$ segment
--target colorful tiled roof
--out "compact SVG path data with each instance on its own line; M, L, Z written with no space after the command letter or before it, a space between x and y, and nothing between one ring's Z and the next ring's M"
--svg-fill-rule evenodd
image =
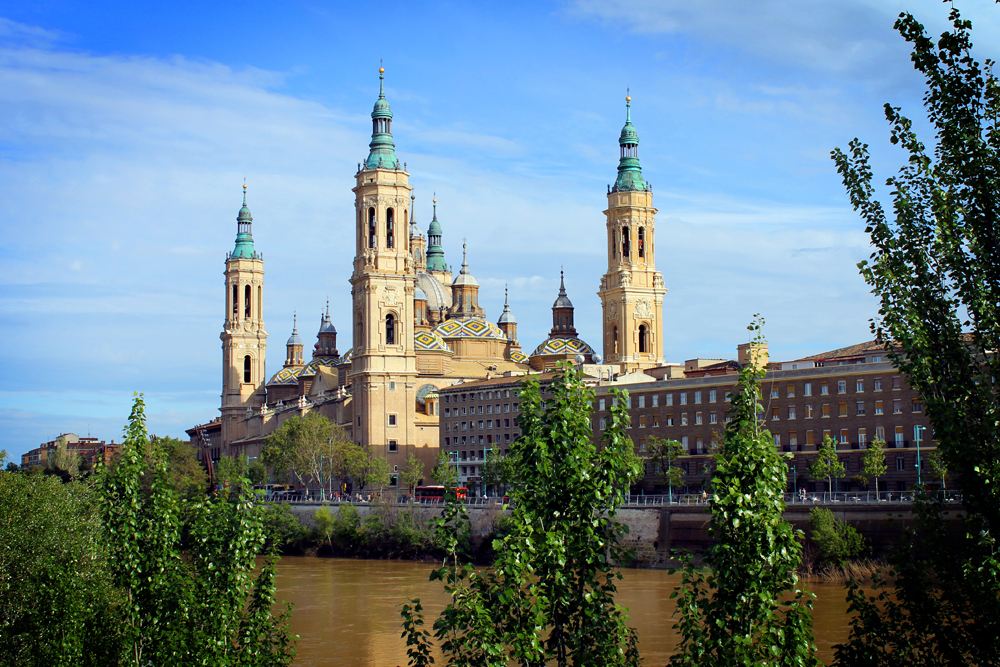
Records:
M441 337L432 331L421 331L414 334L414 346L417 351L448 351L449 348Z
M282 368L267 382L267 386L297 385L298 379L301 369L294 369Z
M313 360L301 370L300 376L310 376L315 375L320 366L331 367L331 368L337 365L339 361L332 358L324 357Z
M510 356L511 361L519 363L525 363L529 360L527 356L520 352L512 352Z
M530 357L550 355L565 355L576 354L593 355L594 351L587 343L580 339L576 338L552 338L541 343L532 353Z
M502 331L494 324L481 319L473 318L458 318L448 320L434 328L434 332L444 339L453 338L493 338L502 340L506 338Z
M341 358L341 364L348 363L352 362L353 356L353 346Z

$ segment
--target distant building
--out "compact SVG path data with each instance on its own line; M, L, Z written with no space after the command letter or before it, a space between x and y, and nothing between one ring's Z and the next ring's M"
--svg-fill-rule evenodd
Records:
M71 433L66 433L22 455L21 466L26 468L33 466L47 467L50 456L62 445L66 446L69 451L78 453L85 462L92 466L101 460L107 465L119 451L122 444L112 441L108 443L95 437L84 437Z

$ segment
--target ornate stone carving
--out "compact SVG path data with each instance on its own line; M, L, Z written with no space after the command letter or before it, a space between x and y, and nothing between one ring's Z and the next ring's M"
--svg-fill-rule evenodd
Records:
M653 279L653 284L654 288L661 289L665 287L663 277L661 272L655 272Z
M397 296L397 289L390 287L385 287L383 293L383 302L388 306L396 306L398 301Z
M608 305L607 312L607 321L612 322L617 320L618 316L618 306L617 302L612 302Z
M652 316L651 306L649 301L645 299L639 299L636 301L635 316L636 319L650 319Z
M619 271L619 285L623 287L630 287L632 283L632 277L630 272L626 271Z

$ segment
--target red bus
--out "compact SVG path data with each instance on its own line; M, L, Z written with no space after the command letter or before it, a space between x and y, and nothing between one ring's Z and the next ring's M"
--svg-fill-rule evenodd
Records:
M444 486L417 486L414 490L414 496L417 502L444 502L446 490ZM467 487L456 487L455 491L459 500L465 500L467 496Z

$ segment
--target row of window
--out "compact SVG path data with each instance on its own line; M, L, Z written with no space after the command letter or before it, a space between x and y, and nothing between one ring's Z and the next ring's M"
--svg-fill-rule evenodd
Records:
M507 418L502 420L485 420L484 426L484 420L472 421L462 421L459 426L458 422L445 424L445 432L457 431L476 430L478 422L478 430L488 430L504 428L511 429L511 420Z
M512 390L514 397L518 397L518 390L505 389L507 390L498 390L494 391L478 392L478 400L490 400L502 398L510 398ZM477 392L468 392L470 393L452 394L446 394L444 397L444 403L473 401L477 400Z
M496 414L507 413L511 413L511 403L504 403L501 411L501 404L478 405L478 414L494 414L494 409ZM444 416L465 416L467 413L467 407L463 406L460 408L451 408L445 407ZM476 406L468 406L469 414L476 414ZM514 402L513 407L514 412L518 412L518 404Z
M692 404L717 403L721 394L724 401L730 401L729 393L714 389L677 392L677 405L687 405L690 397ZM626 399L626 406L631 409L634 405L639 408L660 406L660 394L640 394ZM830 395L831 383L827 381L818 382L818 396ZM814 382L808 381L802 384L802 396L814 396ZM856 379L854 383L855 393L865 393L868 379ZM846 394L848 390L848 380L836 381L836 394ZM796 398L796 383L788 382L785 394L787 398ZM663 405L669 407L674 405L674 392L663 393ZM871 379L871 391L883 391L883 380L879 378ZM892 390L900 390L902 387L901 376L892 376L891 380ZM770 391L770 398L775 399L780 398L780 386L774 384ZM607 409L608 399L600 397L598 408L603 411ZM617 404L617 399L611 398L611 404Z
M490 444L503 442L504 443L510 443L512 439L512 434L508 432L503 434L497 434L495 438L492 434L486 435L453 437L445 437L445 447L453 446L477 444ZM516 440L517 434L516 432L513 436Z
M466 461L486 460L487 452L490 450L482 449L477 450L463 450L459 452L453 452L448 455L454 454L458 457L457 460ZM509 453L509 449L504 449L502 452L502 456L506 457ZM455 459L451 459L451 463L455 463Z
M831 430L827 429L820 432L809 430L804 431L804 446L814 446L820 444L826 436L843 445L849 444L851 433L849 429L841 429L837 435ZM783 435L779 433L772 433L773 442L777 448L781 448L784 443L792 447L799 447L798 432L792 431ZM929 429L915 424L912 428L913 442L927 441L932 437ZM898 446L903 446L906 442L906 426L894 426L893 441ZM857 433L857 442L860 448L866 448L872 433L866 428L858 428ZM705 453L706 442L704 437L696 436L694 443L694 453ZM885 427L876 426L873 433L874 438L885 440ZM681 444L684 449L690 450L690 443L689 436L684 435L680 439ZM647 452L647 446L645 440L639 440L639 452Z
M857 401L855 405L855 416L864 416L868 413L865 401ZM848 417L848 402L844 401L837 404L837 417ZM901 399L892 399L892 414L903 414L903 405ZM831 418L831 404L821 404L819 414L820 418ZM810 419L815 416L815 405L806 404L803 411L803 418ZM797 412L797 406L792 405L785 409L787 420L796 420ZM922 413L922 402L918 400L912 400L909 407L912 413ZM884 415L884 401L879 400L874 402L874 415ZM772 406L770 416L771 421L778 421L781 417L781 408Z

